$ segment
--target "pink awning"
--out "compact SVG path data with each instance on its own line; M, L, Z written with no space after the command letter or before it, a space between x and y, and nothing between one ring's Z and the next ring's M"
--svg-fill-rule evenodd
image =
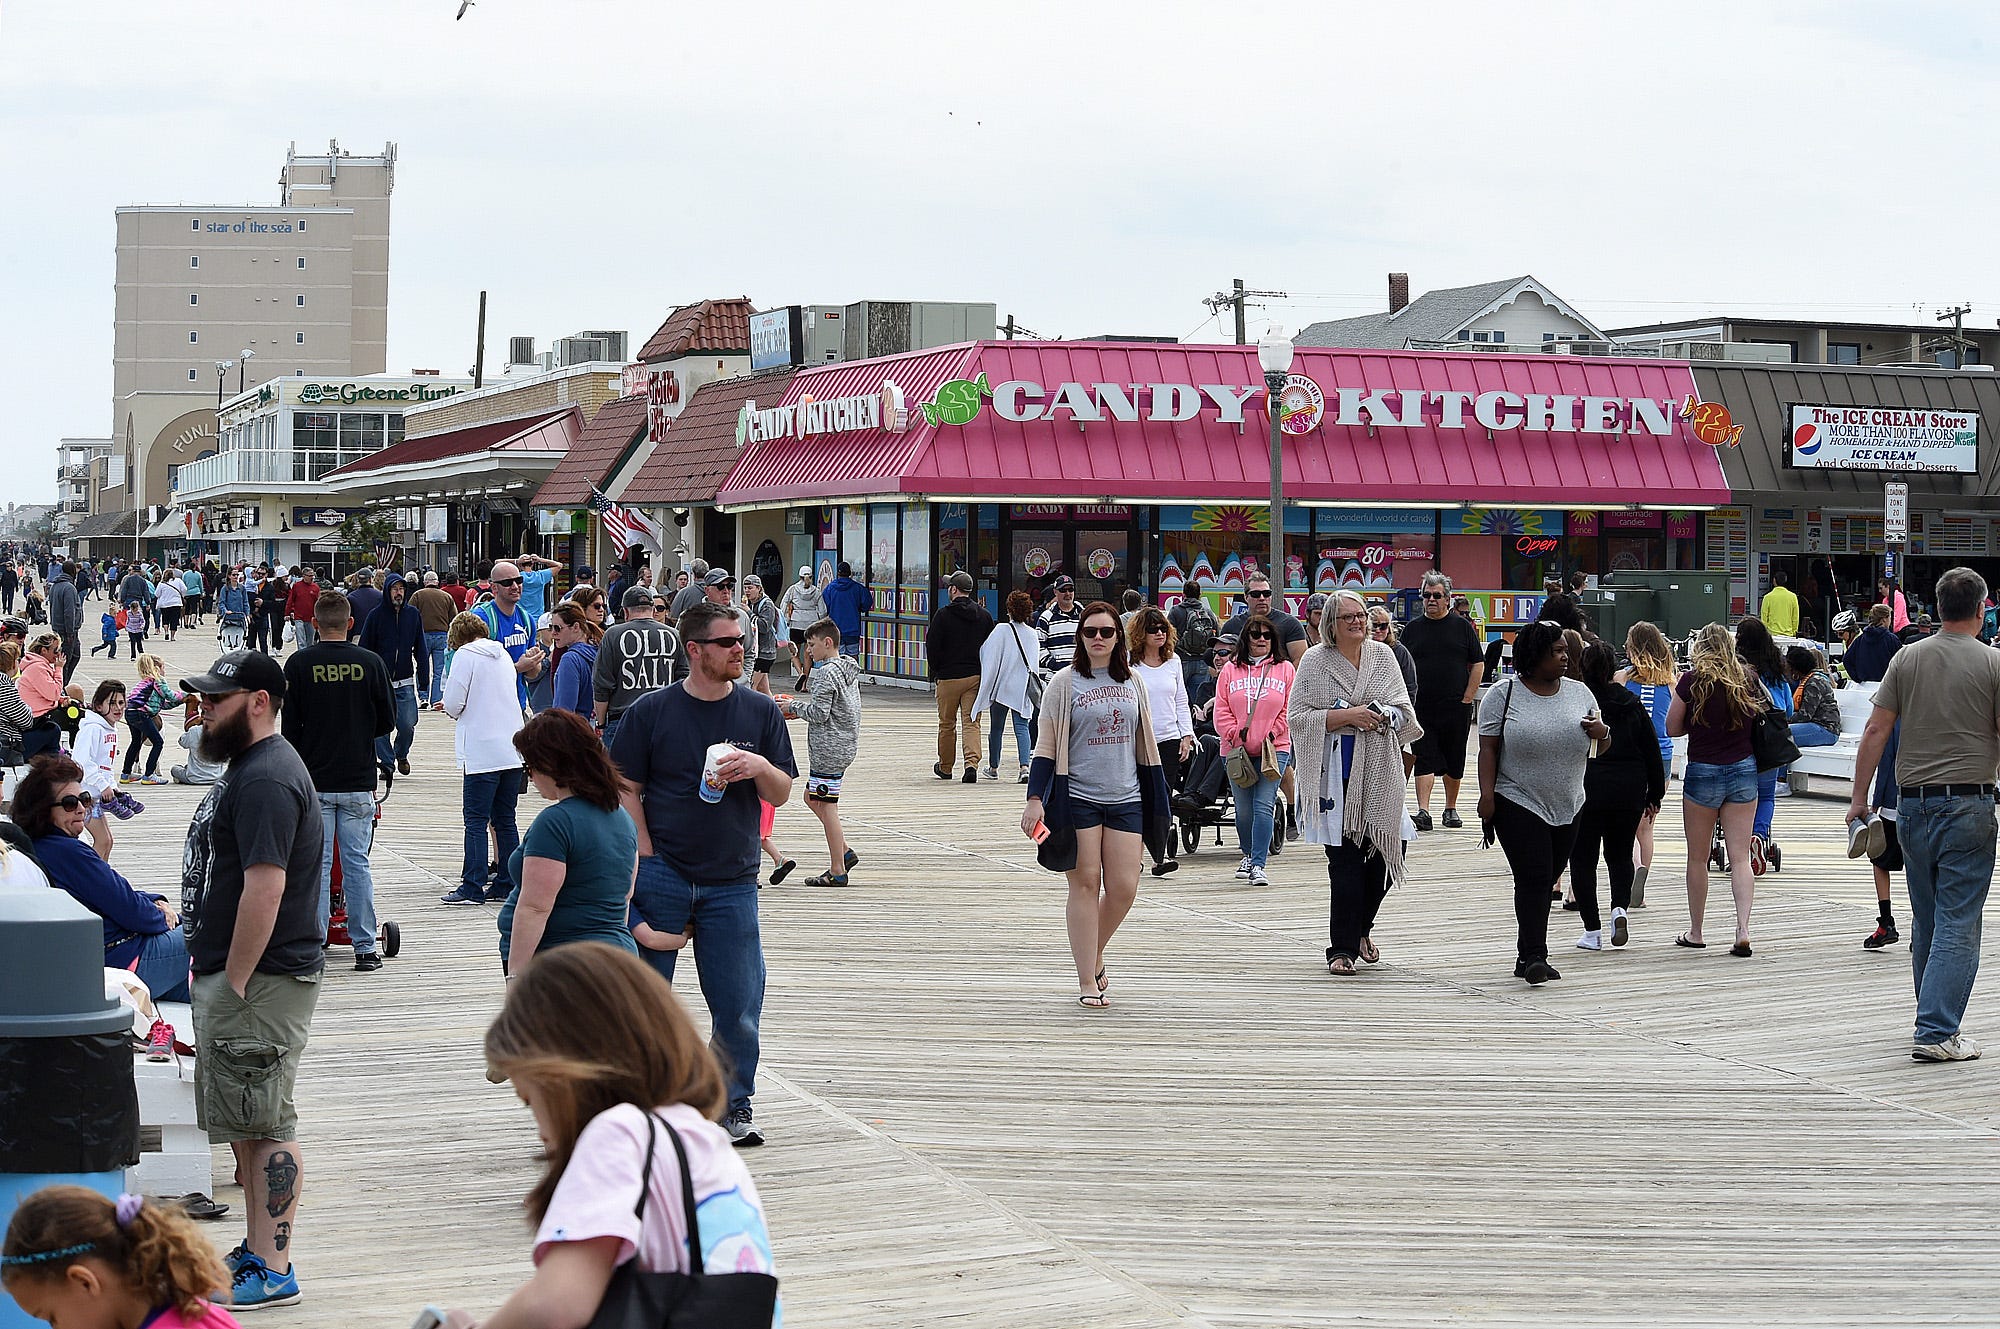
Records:
M1269 491L1269 428L1255 347L1015 341L978 343L801 372L777 407L880 398L886 379L902 390L910 417L903 433L875 423L865 408L814 421L809 432L767 430L749 445L716 496L723 507L895 494L1109 499L1181 503L1261 500ZM1687 364L1664 360L1299 348L1291 372L1317 388L1324 407L1311 428L1310 392L1287 400L1307 407L1283 445L1285 496L1294 502L1470 504L1556 507L1587 503L1705 507L1728 502L1730 494L1714 449L1696 439L1678 409L1697 390ZM922 409L948 381L977 381L983 373L987 390L965 423L927 419Z

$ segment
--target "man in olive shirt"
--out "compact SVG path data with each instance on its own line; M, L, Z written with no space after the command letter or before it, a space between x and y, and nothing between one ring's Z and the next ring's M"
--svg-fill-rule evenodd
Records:
M1978 969L1982 916L1995 864L1995 774L2000 765L2000 653L1978 641L1988 587L1978 572L1958 566L1939 578L1935 595L1944 630L1895 653L1879 686L1857 756L1848 821L1863 818L1885 742L1901 720L1896 772L1899 788L1897 833L1904 856L1912 919L1911 948L1917 1007L1911 1057L1920 1061L1957 1061L1978 1058L1981 1048L1958 1032Z

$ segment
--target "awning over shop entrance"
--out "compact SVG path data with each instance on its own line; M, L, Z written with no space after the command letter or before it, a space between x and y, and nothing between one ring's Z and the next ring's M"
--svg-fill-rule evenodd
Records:
M880 496L1177 503L1264 502L1269 494L1269 420L1256 348L1014 341L978 343L800 372L779 401L743 418L749 444L716 496L719 506L742 507ZM1305 504L1706 507L1728 502L1729 491L1714 449L1696 438L1680 410L1697 388L1686 363L1638 359L1341 350L1301 347L1280 403L1286 418L1283 464L1286 501Z
M582 432L581 409L572 407L511 421L474 425L397 444L328 472L322 481L330 498L376 505L415 505L447 498L473 498L511 493L517 500L526 497L553 472Z

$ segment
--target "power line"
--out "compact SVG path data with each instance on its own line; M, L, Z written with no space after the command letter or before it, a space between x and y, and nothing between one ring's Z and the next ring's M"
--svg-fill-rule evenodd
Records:
M1244 280L1234 278L1231 290L1218 292L1213 296L1205 298L1202 303L1210 309L1213 315L1219 315L1222 308L1229 307L1234 311L1235 343L1241 345L1247 342L1245 314L1251 298L1284 300L1289 298L1284 291L1246 290Z

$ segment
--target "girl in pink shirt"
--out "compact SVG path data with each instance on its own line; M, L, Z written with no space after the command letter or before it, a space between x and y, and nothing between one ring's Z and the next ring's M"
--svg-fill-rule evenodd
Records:
M229 1275L208 1241L181 1211L126 1194L114 1201L85 1187L51 1186L30 1195L16 1211L8 1227L0 1263L0 1283L26 1314L66 1329L240 1329L236 1319L206 1298L230 1286Z
M1231 782L1235 801L1235 821L1241 857L1235 876L1254 885L1267 884L1266 865L1273 848L1277 794L1282 777L1292 758L1287 709L1296 671L1278 652L1277 628L1270 617L1255 613L1246 621L1232 657L1218 675L1212 720L1224 754L1246 747L1253 762L1259 762L1267 739L1274 750L1277 775L1266 773L1251 787Z
M544 951L508 985L505 1005L484 1040L490 1076L510 1080L534 1116L548 1166L523 1203L536 1226L533 1256L537 1272L483 1323L487 1329L531 1329L578 1322L576 1311L598 1308L616 1270L629 1262L643 1272L750 1276L749 1300L766 1299L777 1326L776 1278L759 1195L729 1136L717 1123L727 1097L719 1065L663 978L636 955L600 942L581 942ZM693 1250L676 1141L685 1154L700 1242ZM446 1322L455 1329L479 1323L462 1311L451 1311Z

